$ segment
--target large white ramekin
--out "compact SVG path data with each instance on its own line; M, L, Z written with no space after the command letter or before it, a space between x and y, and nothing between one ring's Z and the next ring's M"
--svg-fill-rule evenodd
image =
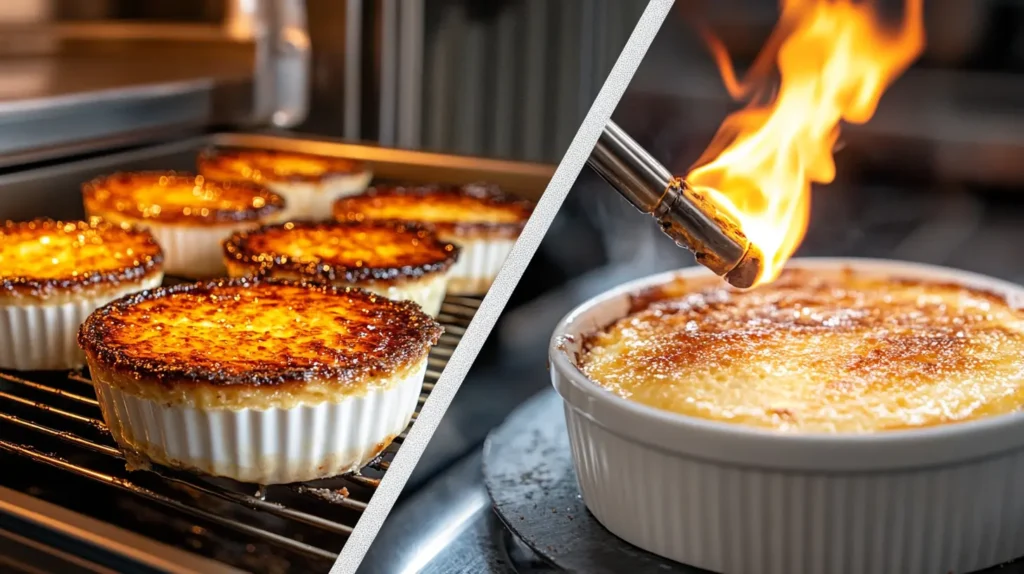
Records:
M358 470L382 452L408 425L418 403L427 364L425 358L401 379L386 387L371 387L361 394L342 396L333 401L282 408L257 409L197 408L186 405L168 405L127 393L109 382L103 372L94 370L91 374L101 408L113 438L127 453L143 455L141 460L129 456L135 464L146 461L256 484L279 484L301 482L330 477Z
M77 343L77 334L80 326L92 312L110 302L128 294L157 287L162 283L163 271L147 277L133 285L98 296L78 295L63 303L24 303L16 301L0 305L0 368L26 371L37 370L66 370L80 367L85 364L85 358Z
M586 506L609 531L634 545L670 559L715 572L763 574L964 574L1024 556L1024 412L929 428L864 435L785 434L675 414L623 399L587 379L575 365L583 335L627 315L630 295L682 275L687 278L710 277L701 267L639 279L597 297L574 309L556 328L549 350L553 385L563 399L576 475ZM972 273L911 263L855 259L807 259L792 261L790 266L828 271L845 267L868 273L950 281L1008 295L1015 306L1024 294L1022 287Z
M448 276L447 293L454 295L481 296L486 294L504 264L516 241L515 239L499 238L468 238L450 234L440 234L441 239L460 246L459 258L450 270Z

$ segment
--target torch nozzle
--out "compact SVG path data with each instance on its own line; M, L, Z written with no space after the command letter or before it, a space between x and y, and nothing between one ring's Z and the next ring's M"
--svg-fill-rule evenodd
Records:
M606 181L639 210L654 217L663 231L679 245L693 252L697 261L737 288L748 288L754 285L763 268L763 256L733 221L726 216L703 194L691 188L684 180L675 177L617 125L609 121L587 163Z

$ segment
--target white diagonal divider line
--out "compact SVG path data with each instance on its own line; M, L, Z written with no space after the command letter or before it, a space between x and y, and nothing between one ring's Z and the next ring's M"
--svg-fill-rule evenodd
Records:
M537 205L533 213L439 379L352 533L343 548L330 574L354 574L384 522L488 336L587 160L600 135L674 3L674 0L651 0L643 13Z

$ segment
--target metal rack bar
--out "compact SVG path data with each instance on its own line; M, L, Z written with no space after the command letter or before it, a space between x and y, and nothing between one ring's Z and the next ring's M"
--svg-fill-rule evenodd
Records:
M216 497L229 502L234 502L255 510L263 511L280 517L294 520L345 535L351 534L351 528L314 515L293 510L277 503L269 502L253 496L226 490L211 489L195 482L172 476L159 472L154 472L165 480L187 487L203 494ZM110 456L121 461L125 460L121 451L114 447L98 444L69 433L38 424L18 417L0 412L0 420L5 420L23 427L76 445L98 453ZM364 502L348 501L343 505L361 511L367 506Z
M42 453L33 448L0 439L0 450L24 456L41 463L72 472L78 475L137 495L184 513L189 514L213 523L229 527L256 538L312 556L330 559L336 558L336 554L250 525L222 517L216 514L194 507L135 484L123 479L76 465L61 458Z
M10 553L11 532L18 532L21 539L16 545L30 544L39 551L29 554L30 563L38 568L30 571L64 572L68 565L81 565L83 560L98 567L90 570L98 573L103 571L174 574L244 574L244 570L198 556L183 549L165 544L16 491L0 486L0 550ZM29 532L48 531L53 534L42 541L32 537ZM96 550L96 554L84 560L80 554L83 547ZM25 555L19 548L14 548L15 555ZM40 557L46 562L46 566L37 562ZM51 558L55 555L62 557L55 562Z
M92 398L65 391L27 380L5 373L0 373L0 379L29 388L76 401L85 404L92 406L98 406L98 401Z
M0 391L0 398L24 405L34 407L40 410L66 417L77 422L89 425L99 429L106 430L106 426L102 421L95 419L83 416L51 406L47 404L34 401L2 391Z

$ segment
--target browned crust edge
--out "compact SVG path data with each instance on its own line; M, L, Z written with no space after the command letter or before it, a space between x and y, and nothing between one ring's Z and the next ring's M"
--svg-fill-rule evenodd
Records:
M282 213L286 207L285 198L263 186L247 181L220 181L188 172L174 171L137 171L135 172L119 172L97 177L83 184L82 189L83 200L88 213L102 216L112 213L133 221L173 224L205 223L210 224L231 223L263 220ZM235 189L264 199L264 204L261 208L219 209L209 210L206 215L198 214L185 215L172 212L162 212L158 217L144 216L135 209L129 210L120 210L108 201L102 201L95 196L103 188L123 188L136 184L141 180L154 180L162 177L171 178L176 185L189 184L199 178L203 179L203 185L227 190ZM115 196L121 192L113 191L111 197ZM121 193L120 198L127 194Z
M491 206L518 213L519 220L515 222L494 223L490 222L418 222L435 230L440 234L467 237L515 238L519 236L533 212L535 206L532 202L514 196L503 191L496 185L484 183L476 183L458 186L437 184L431 185L375 185L360 194L340 198L334 203L333 212L335 219L342 221L361 221L366 218L351 206L368 198L384 198L393 196L414 197L425 201L444 196L464 196L477 199ZM415 222L414 219L396 221Z
M202 150L197 157L197 169L202 173L212 173L228 174L240 181L253 181L253 178L247 177L225 165L226 159L245 162L248 155L259 154L282 158L295 157L313 161L322 162L327 166L324 172L315 175L307 174L280 174L260 171L259 181L290 183L316 183L334 177L359 175L370 171L370 166L365 162L358 160L290 151L240 148L234 147L212 147Z
M126 284L137 283L162 271L164 256L162 249L150 232L140 228L126 225L117 225L100 220L86 221L63 221L46 218L39 218L26 221L4 221L1 232L10 232L17 229L33 226L43 229L59 229L69 225L74 225L80 229L95 229L102 233L106 230L118 228L138 238L141 246L155 250L151 255L141 258L138 264L105 271L85 271L75 276L56 278L39 278L23 276L16 277L0 275L0 298L9 297L28 297L38 299L45 299L61 293L77 293L91 288L110 287L120 287Z
M127 295L100 308L88 317L78 331L78 344L90 358L111 373L182 390L192 387L269 387L287 392L288 388L315 381L337 381L340 386L350 387L375 377L390 376L420 360L439 339L443 332L441 325L421 311L417 304L407 301L394 301L356 287L339 287L327 284L291 281L264 277L243 277L169 286ZM269 360L266 368L252 370L240 375L228 376L215 365L191 364L187 366L170 366L158 358L132 358L119 346L106 343L110 327L106 319L114 313L126 310L143 301L157 299L176 294L208 294L220 288L234 286L245 288L257 285L292 285L333 295L362 299L365 305L381 307L381 313L390 312L409 331L416 333L417 337L378 355L369 356L354 367L337 367L319 364L304 368L275 366Z
M293 221L265 226L232 234L223 244L224 257L236 264L247 267L259 274L268 274L274 271L286 271L311 280L337 282L356 283L418 279L431 274L445 272L453 266L459 256L461 248L451 243L440 240L434 232L424 226L411 223L382 221L346 222ZM277 253L257 251L249 248L248 241L251 237L269 231L289 227L298 230L314 230L334 227L355 229L364 228L376 228L393 230L399 233L409 233L417 235L423 241L429 241L439 250L446 251L448 256L430 263L414 266L391 267L387 266L374 266L371 260L367 266L355 267L332 265L321 261L299 262Z

